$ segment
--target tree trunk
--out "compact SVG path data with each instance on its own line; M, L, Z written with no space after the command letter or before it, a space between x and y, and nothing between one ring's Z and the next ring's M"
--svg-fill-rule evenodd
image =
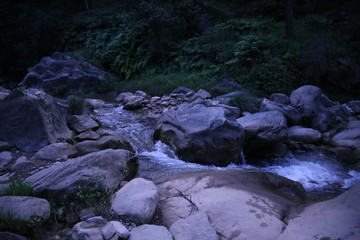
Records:
M286 25L286 35L289 37L293 37L294 35L294 21L293 4L293 0L284 0L285 2L285 7Z

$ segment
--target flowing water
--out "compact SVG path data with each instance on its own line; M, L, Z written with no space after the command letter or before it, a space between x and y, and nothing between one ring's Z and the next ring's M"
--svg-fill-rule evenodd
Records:
M301 183L307 191L329 191L349 188L355 182L360 180L360 172L346 170L340 163L331 157L317 152L294 152L290 153L285 157L277 159L264 159L262 166L253 166L246 164L239 165L231 164L226 167L207 166L198 164L185 162L178 159L168 146L159 141L154 142L152 137L154 128L153 124L148 121L144 120L138 115L130 111L123 110L121 106L113 108L109 107L96 110L97 117L102 123L102 128L99 132L110 134L127 139L133 146L138 155L140 164L138 176L151 179L164 175L187 172L206 170L217 170L221 171L231 169L237 169L245 171L261 171L272 172Z

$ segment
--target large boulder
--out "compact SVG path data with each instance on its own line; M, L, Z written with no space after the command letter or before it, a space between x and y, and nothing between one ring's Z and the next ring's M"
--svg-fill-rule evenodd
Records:
M320 132L324 132L334 127L339 119L348 117L349 114L345 108L338 103L332 101L325 95L323 93L321 89L317 87L309 85L305 85L293 91L290 96L291 105L297 109L300 113L303 121L310 127L320 131Z
M35 151L51 143L55 143L60 139L68 139L72 137L72 134L66 124L65 116L61 111L59 107L51 96L39 90L33 89L14 89L11 93L4 101L0 103L0 139L9 143L24 151Z
M353 121L349 122L344 130L336 134L332 139L333 146L334 145L340 147L347 147L355 150L359 157L360 151L360 121Z
M299 112L293 107L291 106L278 103L271 101L267 99L264 99L260 108L260 112L273 111L278 111L282 113L286 119L289 126L299 124L301 121L301 116Z
M38 160L55 161L59 159L67 159L67 158L75 156L77 153L77 151L74 146L68 143L64 142L60 142L58 143L54 143L47 146L41 149L34 155L32 159L34 160Z
M360 195L360 184L358 183L346 192L333 199L326 201L315 203L305 207L302 211L296 212L287 220L287 225L284 231L278 239L281 240L286 240L290 239L294 240L313 239L338 239L355 240L360 239L360 207L359 203Z
M34 197L22 196L2 196L0 199L0 215L6 216L8 214L16 218L24 220L30 220L34 217L39 217L44 220L47 220L50 216L50 205L48 201L44 199Z
M289 140L297 141L305 143L314 143L320 140L322 136L320 132L316 130L311 128L307 128L300 126L293 126L288 128L288 134Z
M264 112L257 113L242 117L237 119L237 122L244 128L245 134L244 152L246 156L260 156L265 155L272 154L275 146L283 141L287 139L287 122L285 118L281 112L277 111L270 111Z
M100 126L99 125L91 116L87 115L72 115L67 121L68 125L70 128L71 129L77 133L86 132L84 131L96 129Z
M219 106L209 106L204 102L196 103L191 104L180 104L177 108L173 108L162 114L157 123L154 137L170 145L180 157L185 161L200 163L212 165L225 166L232 162L239 163L241 160L241 152L244 136L243 128L235 121L238 113L230 108Z
M51 196L55 199L59 199L61 200L64 195L70 195L76 192L79 187L90 187L94 189L104 190L107 189L114 189L118 187L121 181L129 177L133 176L136 169L137 158L134 158L130 152L126 150L115 150L109 149L94 153L92 153L64 162L63 162L38 172L25 179L25 182L31 186L35 192L47 194Z
M203 171L205 172L190 173L161 177L154 180L159 189L160 195L159 207L163 224L168 227L176 239L202 239L204 238L189 238L189 236L198 236L200 229L195 229L198 225L207 232L209 239L216 239L212 233L216 232L223 239L277 239L286 225L283 220L291 208L302 202L304 197L300 184L274 174L258 172L224 171ZM179 229L184 230L184 238L180 238ZM183 229L189 224L193 224L189 229ZM207 230L210 226L213 230Z
M114 77L89 63L83 59L74 57L68 54L56 52L49 56L42 58L40 62L30 69L28 73L20 84L20 86L43 89L46 92L57 96L73 94L80 92L88 92L100 83L106 79L113 79Z
M156 209L159 198L158 192L157 188L153 182L140 178L135 178L115 193L111 202L111 210L114 215L124 220L133 222L137 224L143 224L148 223L151 221Z

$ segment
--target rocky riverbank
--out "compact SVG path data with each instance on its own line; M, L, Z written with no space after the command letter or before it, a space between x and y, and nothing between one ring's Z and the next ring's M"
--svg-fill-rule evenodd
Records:
M275 174L250 170L205 171L164 176L151 180L138 177L138 146L124 136L104 135L104 125L97 117L97 110L109 111L120 105L126 111L131 111L153 128L153 138L168 145L182 161L219 166L247 162L256 164L260 158L284 156L290 150L316 150L333 156L339 163L353 170L360 170L360 101L356 100L345 104L333 102L316 86L304 86L294 90L290 96L278 92L262 100L257 112L249 113L245 104L242 109L228 104L244 96L241 90L227 95L213 97L204 90L196 91L181 86L166 96L151 96L142 91L119 94L113 102L107 103L98 99L85 99L77 102L72 98L63 99L54 97L43 91L59 86L48 83L41 87L47 75L40 72L33 89L20 87L12 91L0 88L0 193L0 216L2 220L0 239L105 239L128 239L132 240L163 239L354 239L360 238L359 223L360 215L357 200L360 196L359 183L335 198L314 203L300 183L285 178ZM50 78L61 82L62 71L70 72L74 60L58 54L56 58L41 62L43 71L49 61L58 70ZM74 63L74 68L79 69L71 79L72 85L66 92L75 92L88 72L81 70L81 65ZM30 72L22 86L30 80ZM31 189L30 194L24 194L27 187Z

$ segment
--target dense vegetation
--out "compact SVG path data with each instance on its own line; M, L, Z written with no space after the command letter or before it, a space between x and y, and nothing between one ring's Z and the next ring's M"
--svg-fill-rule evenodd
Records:
M6 33L1 41L5 51L0 57L2 81L9 82L10 78L18 82L24 76L26 69L45 55L49 55L53 51L69 51L85 56L96 64L117 74L118 80L105 83L100 89L106 91L115 88L119 91L140 89L153 93L164 93L179 85L184 85L194 88L204 88L215 94L220 94L230 90L217 84L222 78L230 79L262 96L275 92L289 92L300 85L313 84L323 88L333 98L342 99L359 97L360 81L360 4L356 1L348 1L294 0L294 36L286 36L285 31L285 0L264 0L188 1L156 0L140 1L91 1L87 1L34 1L38 4L21 3L12 4L7 1L1 3L1 9L4 19L1 24L1 32Z

